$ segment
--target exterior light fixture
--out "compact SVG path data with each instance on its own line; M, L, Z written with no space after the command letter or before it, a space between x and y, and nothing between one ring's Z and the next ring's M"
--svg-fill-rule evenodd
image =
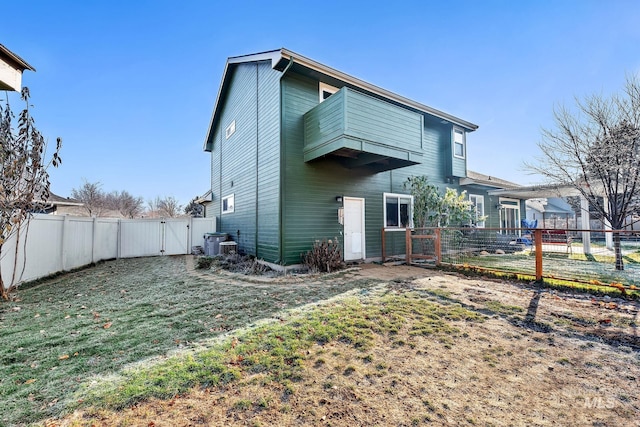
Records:
M337 203L343 203L343 196L336 196L335 199Z

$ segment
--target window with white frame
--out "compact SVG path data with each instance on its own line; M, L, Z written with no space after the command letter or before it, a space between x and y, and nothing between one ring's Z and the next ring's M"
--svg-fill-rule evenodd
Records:
M225 197L221 199L222 207L222 214L231 213L235 212L234 211L234 194L232 194Z
M320 82L319 85L319 102L321 103L339 90L338 88L332 86L322 82Z
M457 128L453 128L453 144L454 156L460 158L465 158L465 134L463 129Z
M485 228L484 211L484 196L471 194L470 193L469 198L471 202L472 217L471 224L476 227L481 228Z
M413 196L404 194L384 193L384 220L385 228L390 229L396 229L401 230L407 227L413 227Z
M225 131L226 140L227 139L228 139L235 133L236 129L236 122L234 119L228 126Z

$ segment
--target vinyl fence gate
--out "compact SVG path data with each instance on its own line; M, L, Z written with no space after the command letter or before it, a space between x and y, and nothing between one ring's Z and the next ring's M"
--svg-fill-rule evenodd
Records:
M118 257L126 258L131 257L167 255L175 255L189 253L190 223L189 219L150 219L138 220L121 220L120 231L120 241Z

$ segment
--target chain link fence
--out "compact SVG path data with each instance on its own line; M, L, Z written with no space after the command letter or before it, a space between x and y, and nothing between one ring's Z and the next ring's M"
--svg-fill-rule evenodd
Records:
M632 289L640 287L640 232L628 230L621 231L565 229L523 229L455 228L407 229L405 240L405 258L408 263L419 265L448 265L547 278L553 278L595 284L621 284ZM616 243L618 239L624 270L616 270Z

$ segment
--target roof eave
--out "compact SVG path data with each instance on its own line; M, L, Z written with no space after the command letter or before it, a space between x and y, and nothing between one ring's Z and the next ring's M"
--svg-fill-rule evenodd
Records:
M0 54L1 54L7 57L19 68L23 71L25 70L36 71L34 67L29 64L19 56L8 49L4 45L0 44Z
M282 57L280 49L272 51L268 51L254 54L231 57L227 59L216 99L207 134L203 148L204 151L211 152L213 144L211 140L212 136L213 125L218 115L218 110L229 75L228 71L231 65L248 62L267 60L271 60L273 69Z
M445 120L464 128L468 131L474 131L479 127L477 125L436 109L412 100L367 82L335 69L303 56L284 48L281 50L283 59L293 58L295 62L306 67L364 89L372 93L424 112Z
M80 206L78 207L84 206L84 203L76 202L53 201L52 201L45 202L47 206Z
M200 204L209 203L213 201L212 198L212 190L209 190L201 196L197 197L194 201L195 203Z
M470 132L475 131L479 126L475 124L389 91L303 56L287 49L281 49L227 58L224 70L213 111L203 149L210 152L213 146L212 135L213 125L219 113L219 106L224 94L225 86L228 80L230 66L242 63L267 60L271 60L272 68L277 69L285 69L281 60L292 61L310 69L345 82L346 83L363 89L374 94L449 122L461 127Z
M509 185L493 181L489 181L473 179L468 177L466 178L461 178L459 182L460 185L463 186L475 185L494 188L497 190L512 189L516 189L520 187L517 185ZM493 189L488 191L494 191Z
M544 185L523 186L515 188L507 189L490 190L487 194L495 196L513 197L525 199L552 197L558 197L577 196L581 194L575 187L559 184L542 184Z

